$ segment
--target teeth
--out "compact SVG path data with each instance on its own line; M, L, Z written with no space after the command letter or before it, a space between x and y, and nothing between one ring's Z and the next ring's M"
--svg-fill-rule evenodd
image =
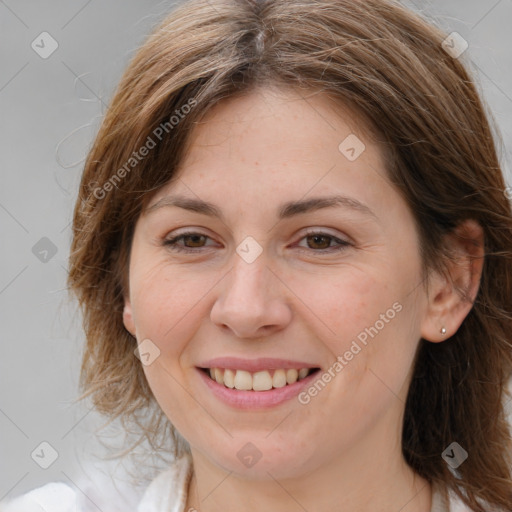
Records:
M272 385L274 388L278 388L283 387L287 384L286 374L285 370L281 369L277 369L279 370L275 370L272 381Z
M286 372L286 378L287 384L291 384L297 381L298 379L298 371L295 369L288 369Z
M274 388L280 388L294 383L306 377L310 373L311 369L307 368L295 369L278 369L273 371L273 375L270 371L259 371L251 374L250 372L242 370L211 368L209 371L209 376L219 384L231 389L243 390L264 391Z
M250 373L246 371L241 370L237 370L235 374L234 381L234 387L239 390L252 390L252 377Z
M221 371L221 369L217 368L216 367L214 371L215 375L215 381L216 379L217 383L222 384L224 383L224 372Z
M308 374L309 370L307 368L303 368L299 370L298 375L299 380L305 378Z
M268 371L260 371L253 374L252 379L252 389L256 391L263 391L272 389L272 384L273 380Z
M235 374L232 370L228 369L227 368L224 372L224 385L229 388L234 388L235 386L234 380Z

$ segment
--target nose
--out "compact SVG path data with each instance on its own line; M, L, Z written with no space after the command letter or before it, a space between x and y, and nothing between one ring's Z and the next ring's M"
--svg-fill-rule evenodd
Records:
M269 335L286 327L292 319L288 290L271 269L267 265L263 254L250 264L236 254L234 254L235 265L225 278L219 283L220 289L210 315L212 322L224 330L229 330L236 336L240 338L255 338Z

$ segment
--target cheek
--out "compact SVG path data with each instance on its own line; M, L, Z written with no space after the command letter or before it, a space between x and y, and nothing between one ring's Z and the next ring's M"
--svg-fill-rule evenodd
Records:
M205 293L213 287L216 280L196 272L185 272L164 262L148 267L139 266L133 269L131 285L132 302L139 343L148 338L158 347L159 355L150 365L144 365L143 370L149 385L158 403L172 423L179 431L187 432L195 430L197 424L204 420L201 415L202 409L197 407L195 400L189 392L184 392L187 383L182 362L189 342L194 336L205 314L204 305Z
M134 318L140 340L147 338L151 339L158 347L163 354L168 354L180 352L188 340L199 326L199 317L205 314L203 310L207 292L213 288L218 276L203 272L189 272L179 268L170 266L167 262L154 264L151 268L135 268L132 275L131 287Z
M310 320L310 325L315 326L316 333L322 342L329 346L333 354L338 355L349 349L352 340L367 326L374 323L383 307L389 302L392 295L388 290L386 283L379 280L378 276L366 269L358 269L352 268L329 269L317 274L297 274L288 278L293 284L294 292L303 304L297 301L297 307L301 308Z
M308 327L314 326L314 335L327 347L332 359L332 366L338 361L338 365L330 367L335 377L329 380L337 390L337 399L346 395L347 400L356 392L361 394L360 406L364 409L364 404L374 403L382 394L389 395L389 388L398 393L406 378L411 367L417 343L415 339L417 335L415 323L416 313L415 296L407 291L407 277L403 272L401 278L391 279L389 269L380 273L374 269L355 267L338 272L336 279L332 279L333 273L324 280L319 276L296 276L294 283L294 291L300 297L306 298L305 302L312 307L310 311L301 306L307 317Z

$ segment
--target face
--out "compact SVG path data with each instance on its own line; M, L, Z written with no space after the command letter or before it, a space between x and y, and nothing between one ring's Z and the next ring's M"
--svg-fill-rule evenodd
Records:
M125 299L124 322L147 353L144 372L160 407L195 452L223 469L256 478L297 476L330 465L362 446L392 445L399 450L403 410L414 357L426 308L416 228L410 210L386 177L381 150L357 127L362 125L354 114L338 109L321 93L304 98L293 91L260 89L217 105L192 134L191 147L174 180L159 190L136 223L129 267L129 295Z

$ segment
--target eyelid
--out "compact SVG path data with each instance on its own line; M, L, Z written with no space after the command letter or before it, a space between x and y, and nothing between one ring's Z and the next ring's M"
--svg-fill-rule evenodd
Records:
M215 241L213 237L206 233L200 230L204 228L197 229L193 228L185 228L183 231L173 232L171 237L168 233L162 240L162 243L170 245L170 242L172 242L187 236L202 236L210 240ZM206 246L209 247L211 246Z
M295 235L294 239L295 238L300 235L300 238L312 234L318 234L327 235L339 240L344 241L348 243L354 243L354 241L347 235L343 233L341 235L327 231L329 228L317 226L319 227L310 227L304 229L307 231L299 231L299 235ZM178 230L169 237L168 233L164 238L165 240L177 238L178 236L191 235L201 235L213 239L213 237L202 230L209 231L205 228L201 227L193 227L182 228L183 231Z
M305 236L313 234L319 234L326 235L338 240L349 243L353 244L352 239L345 234L340 234L342 235L332 233L326 230L329 228L319 227L312 227L310 228L306 228L306 232L301 232L300 239L301 239Z

